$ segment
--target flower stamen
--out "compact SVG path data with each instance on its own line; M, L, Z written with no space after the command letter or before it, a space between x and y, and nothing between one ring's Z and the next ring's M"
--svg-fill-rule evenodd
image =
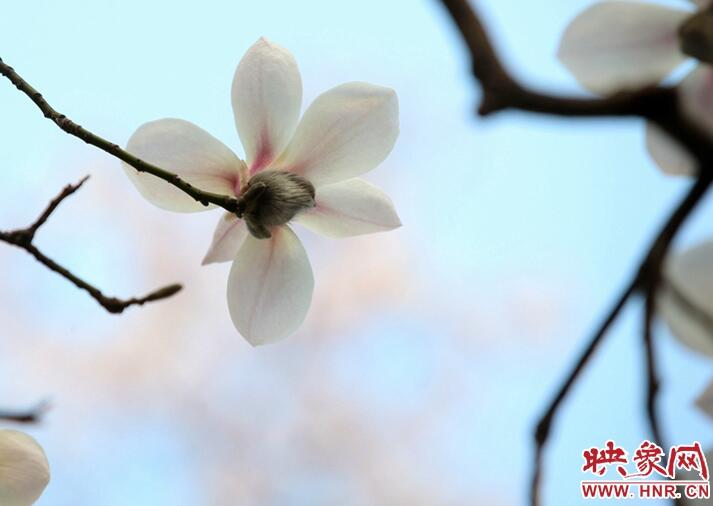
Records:
M251 235L259 239L266 239L272 236L271 229L276 226L280 226L286 224L300 212L315 207L315 188L306 178L290 172L275 170L267 170L254 175L243 188L241 193L238 213L245 221Z

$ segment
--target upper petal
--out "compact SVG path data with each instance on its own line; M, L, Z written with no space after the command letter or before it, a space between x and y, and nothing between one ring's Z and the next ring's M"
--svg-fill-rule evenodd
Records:
M314 231L330 237L345 237L390 230L399 227L401 223L390 198L379 188L361 179L352 179L343 182L322 186L316 189L316 206L312 209L299 214L294 220Z
M227 195L233 195L241 162L232 151L221 142L199 127L187 121L176 119L162 119L141 125L131 137L127 145L127 151L149 163L176 174L189 183L202 190ZM172 211L189 212L209 209L174 186L150 174L140 173L128 164L122 163L126 173L142 195L156 206Z
M713 356L713 333L711 332L713 319L713 241L707 241L680 253L672 255L667 262L665 272L666 283L658 299L660 313L674 336L687 346L706 355Z
M214 232L211 244L202 262L202 265L221 262L232 261L235 257L247 236L248 232L245 222L233 214L226 212L221 217Z
M247 162L253 174L267 165L285 148L293 134L299 118L302 96L302 86L300 74L294 57L285 49L262 37L249 48L236 69L233 81L231 94L236 126L245 151Z
M251 236L247 237L236 257L229 275L227 295L229 311L233 322L238 331L253 345L261 345L275 342L286 337L295 331L303 321L310 305L314 284L312 272L305 250L296 235L287 226L273 228L271 239L257 239Z
M646 126L646 146L649 154L653 160L664 173L677 176L692 176L696 174L696 169L697 165L695 160L679 142L671 137L659 127L656 124L648 122Z
M568 26L561 40L558 52L558 58L584 87L596 93L606 94L623 88L654 84L668 75L686 57L679 51L678 26L691 13L654 4L625 1L603 1L590 7L578 15Z
M395 92L391 89L366 83L354 82L338 86L320 95L308 108L299 124L292 140L280 158L274 163L274 167L293 171L307 177L315 186L337 182L357 176L375 168L391 152L399 133L398 100Z
M0 430L0 503L4 506L28 506L35 502L40 496L49 482L50 476L49 465L44 451L33 438L22 432L11 430Z

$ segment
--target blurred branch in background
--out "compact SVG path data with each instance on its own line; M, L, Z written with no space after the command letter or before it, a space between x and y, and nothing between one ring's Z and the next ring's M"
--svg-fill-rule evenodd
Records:
M36 260L52 271L67 279L80 289L84 290L110 313L120 314L128 307L171 297L183 288L180 284L173 284L159 289L143 297L138 298L122 299L106 296L97 288L78 277L40 251L33 243L34 237L37 232L46 222L62 201L74 193L85 183L89 176L86 176L76 184L66 186L49 204L35 222L26 228L9 231L0 231L0 240L7 243L23 249L33 256ZM4 417L0 413L0 418Z
M654 439L661 445L661 432L656 409L659 383L652 337L652 322L655 315L656 298L662 283L662 267L671 244L677 233L711 186L713 161L713 140L680 111L677 89L673 87L650 86L638 90L623 92L604 98L574 98L551 95L534 91L518 82L504 67L478 15L467 0L441 0L466 43L472 59L472 72L482 89L482 100L478 113L483 116L506 109L515 109L543 114L572 117L641 117L654 122L689 150L698 163L699 173L697 180L663 226L648 250L636 273L589 342L537 425L535 432L536 442L531 490L531 504L540 505L540 487L543 463L543 451L548 439L553 420L562 402L627 302L638 292L645 300L643 339L646 368L646 412Z
M23 411L19 410L15 411L4 410L0 410L0 421L20 423L34 423L39 422L42 417L49 408L49 402L44 401L31 408Z

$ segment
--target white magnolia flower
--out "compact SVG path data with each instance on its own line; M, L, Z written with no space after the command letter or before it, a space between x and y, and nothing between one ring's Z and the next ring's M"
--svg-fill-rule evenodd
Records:
M40 496L49 482L50 476L49 465L44 451L34 439L27 434L13 430L0 430L0 506L28 506L34 503Z
M389 197L380 189L357 177L373 169L385 159L394 146L399 130L397 97L394 90L361 82L342 84L318 96L300 119L302 85L297 63L288 51L262 38L249 49L236 69L232 86L232 103L236 127L244 148L246 160L242 160L221 142L192 123L177 119L163 119L142 125L129 140L127 150L142 159L173 172L202 190L243 198L245 207L243 219L226 212L220 219L203 263L233 261L227 292L229 311L236 328L253 345L274 342L289 335L302 323L310 304L313 287L312 270L302 245L287 223L297 222L314 231L332 237L344 237L394 229L401 224ZM172 211L190 212L208 209L174 187L161 180L125 165L125 170L142 195L157 206Z
M693 0L697 11L677 9L651 3L632 1L603 1L595 4L578 15L567 28L562 38L558 52L559 59L585 88L597 94L606 94L623 89L659 83L690 56L700 63L681 83L680 94L683 110L703 127L713 132L713 72L710 66L713 61L713 12L708 10L709 0ZM646 145L654 161L668 174L691 175L695 173L695 162L682 147L656 126L649 122L646 133Z
M664 285L658 300L658 308L661 315L675 337L692 349L709 356L713 357L713 241L708 241L679 253L670 255L666 263Z

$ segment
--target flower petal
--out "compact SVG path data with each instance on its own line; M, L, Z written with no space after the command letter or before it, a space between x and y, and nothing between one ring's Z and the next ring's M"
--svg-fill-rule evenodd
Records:
M245 150L247 162L253 174L270 163L274 158L280 154L289 141L298 123L302 97L302 86L301 79L295 59L290 52L262 37L249 48L236 69L233 81L231 95L236 127Z
M274 228L270 239L258 239L248 236L235 259L229 275L227 297L230 314L235 327L254 346L276 342L293 333L302 323L310 305L314 284L312 271L305 250L297 237L287 226Z
M558 52L558 58L584 87L596 93L606 94L624 88L656 83L668 75L686 57L679 51L678 26L691 13L654 4L625 1L603 1L595 4L578 15L567 28L561 40Z
M248 231L244 221L238 218L233 214L225 212L218 223L213 236L212 242L202 262L202 266L212 263L224 262L233 260L248 235Z
M228 195L234 195L238 177L238 172L241 162L233 152L221 142L202 129L187 121L176 119L162 119L141 125L131 137L127 145L127 151L149 163L176 174L189 183L202 190ZM151 174L140 173L128 164L122 163L126 173L142 195L153 204L166 210L182 212L202 211L211 208L201 204L177 188Z
M683 80L678 88L682 111L707 132L713 135L713 68L707 65L700 64ZM647 147L653 159L664 172L675 175L681 175L694 176L697 171L697 165L694 158L675 140L670 137L654 125L648 125L647 130Z
M38 499L48 484L50 477L49 465L44 451L33 438L22 432L11 430L0 430L0 503L4 506L29 506Z
M647 123L646 128L646 146L649 154L653 160L664 173L676 176L691 176L695 175L697 165L695 161L685 148L667 134L656 125L652 123Z
M316 207L297 216L294 220L316 232L331 237L345 237L390 230L400 227L401 223L390 198L379 188L361 179L352 179L343 182L319 187L316 191Z
M713 69L710 65L700 64L682 81L679 87L679 94L683 111L709 133L713 136Z
M696 406L713 420L713 382L711 382L703 392L699 396L696 401Z
M394 90L357 81L338 86L320 95L306 111L291 142L278 160L274 163L274 167L293 171L306 177L316 186L342 181L370 171L385 159L392 150L399 132L398 100Z
M713 356L713 336L710 323L713 319L713 241L707 241L680 253L672 255L667 262L665 272L666 285L659 296L658 302L660 313L674 336L687 346L706 355Z

